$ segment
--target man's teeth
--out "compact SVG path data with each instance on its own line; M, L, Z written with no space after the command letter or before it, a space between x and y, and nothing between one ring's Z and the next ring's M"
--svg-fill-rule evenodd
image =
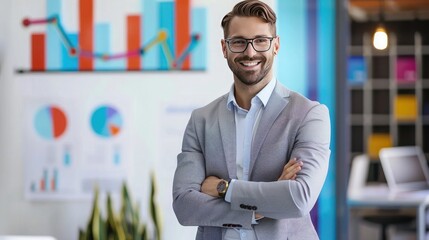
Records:
M241 62L242 65L249 67L257 65L259 62Z

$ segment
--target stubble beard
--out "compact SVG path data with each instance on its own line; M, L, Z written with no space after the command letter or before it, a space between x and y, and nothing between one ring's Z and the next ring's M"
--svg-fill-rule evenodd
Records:
M260 82L267 76L270 71L272 66L272 62L268 61L267 57L262 56L260 57L256 57L252 58L246 57L242 57L234 59L229 59L228 57L228 65L231 70L236 78L242 83L248 86L256 85ZM260 61L261 69L258 73L257 70L249 71L244 70L240 68L240 64L239 61L244 61L242 60L251 61L255 60Z

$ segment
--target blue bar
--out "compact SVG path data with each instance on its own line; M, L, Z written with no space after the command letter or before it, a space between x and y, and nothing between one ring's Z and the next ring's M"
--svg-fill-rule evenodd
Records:
M143 28L141 32L142 36L142 45L149 43L152 39L157 38L159 28L157 19L159 18L158 15L157 3L156 0L141 0L143 8L142 12L143 20L142 28ZM142 69L149 70L159 70L159 52L160 46L156 45L145 53L144 53L142 61Z
M96 53L99 54L109 54L110 46L110 29L108 24L104 23L100 23L95 25L94 47ZM108 68L108 62L102 59L98 58L95 61L95 70L103 70Z
M69 151L67 149L64 155L64 166L69 167L71 164L71 156Z
M308 87L307 82L307 41L306 5L306 1L292 1L278 0L277 2L278 24L277 33L280 37L280 49L278 57L277 72L278 80L290 89L306 95Z
M336 53L335 49L335 9L335 0L318 0L319 4L317 9L319 10L318 17L318 34L319 38L318 57L319 101L327 106L330 111L331 127L331 153L330 164L327 177L323 188L319 198L319 215L324 217L319 223L319 235L321 240L326 240L335 239L336 234L336 197L335 187L336 173L336 127L336 103L335 66L336 62L335 57Z
M54 187L53 185L54 189L50 189L53 191L57 191L58 189L58 182L59 184L58 177L58 170L55 168L53 171L53 175Z
M61 49L62 44L61 39L58 34L56 28L54 24L48 24L46 34L46 70L59 70L62 68L61 63L62 54ZM55 16L59 16L61 11L61 0L47 0L46 5L47 18Z
M167 32L167 40L166 42L169 50L173 57L170 61L174 61L175 45L175 2L159 2L159 23L160 29ZM172 66L168 65L172 63L168 61L168 56L164 49L160 49L160 60L159 58L160 67L159 65L160 70L167 70Z
M114 165L119 166L121 163L121 157L120 153L118 149L116 149L114 155L114 160L113 158L114 162L113 160Z
M69 53L69 49L64 46L64 45L61 47L62 51L62 66L61 70L70 71L77 71L78 69L79 62L78 59L79 59L77 53L76 55L72 55ZM75 48L76 47L78 46L78 35L76 34L68 34L68 38Z
M44 191L48 191L49 189L49 185L50 187L49 182L48 175L48 171L49 170L45 169L43 171L43 176L45 184L44 189L45 187Z
M110 26L106 23L100 23L95 25L95 34L94 39L95 53L98 55L108 55L112 54L111 47L111 41L110 41L112 37L110 33ZM95 60L95 70L125 70L125 66L126 58L121 58L109 60L104 60L98 56Z
M205 54L207 47L207 38L206 40L207 33L206 28L207 30L207 13L206 8L192 8L191 11L191 18L192 20L191 31L191 35L198 34L200 38L196 46L191 53L191 70L205 70L207 66L207 59Z

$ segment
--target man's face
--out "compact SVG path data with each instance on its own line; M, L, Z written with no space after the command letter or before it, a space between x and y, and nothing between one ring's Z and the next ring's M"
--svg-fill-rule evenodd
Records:
M278 38L273 38L270 49L265 52L256 52L249 42L247 48L243 53L235 53L231 52L225 40L222 40L222 48L224 55L227 60L228 64L234 75L235 80L238 80L242 83L249 86L258 84L261 81L266 84L272 77L272 73L271 71L274 57L279 48L279 43ZM229 34L228 39L235 38L239 38L252 39L256 37L274 37L272 31L271 25L256 17L234 17L231 21L229 27Z

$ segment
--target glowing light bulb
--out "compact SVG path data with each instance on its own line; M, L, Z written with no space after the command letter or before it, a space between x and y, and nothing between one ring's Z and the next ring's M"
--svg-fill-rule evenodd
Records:
M375 48L379 50L383 50L387 48L388 44L388 36L385 29L382 27L378 27L376 30L376 31L373 38L373 44Z

